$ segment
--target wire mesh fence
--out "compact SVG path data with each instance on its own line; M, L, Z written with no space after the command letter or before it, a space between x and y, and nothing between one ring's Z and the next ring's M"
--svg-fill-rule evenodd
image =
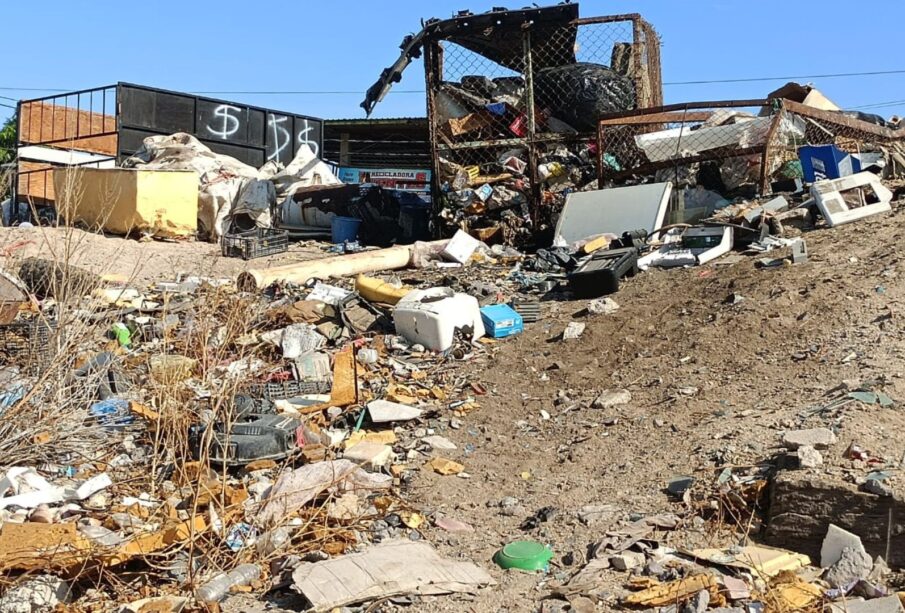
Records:
M599 121L597 148L598 175L600 186L673 181L680 202L674 203L673 208L711 211L736 198L748 199L771 193L778 182L827 178L819 172L814 177L803 168L802 160L808 153L801 148L834 145L841 154L855 154L855 166L865 168L879 164L901 174L905 167L905 131L866 121L852 114L819 110L790 100L774 99L686 103L608 115Z
M487 32L481 40L466 37L431 41L425 49L434 168L441 193L437 205L444 232L460 226L491 241L495 236L510 244L529 244L549 230L569 190L580 189L596 180L597 118L608 113L662 103L658 39L652 27L637 15L577 19L561 24L528 23L503 31Z

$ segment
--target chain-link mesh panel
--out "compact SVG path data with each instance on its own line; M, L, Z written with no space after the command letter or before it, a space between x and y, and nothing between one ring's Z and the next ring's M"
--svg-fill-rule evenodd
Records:
M441 187L439 220L443 234L450 234L460 227L487 241L496 241L514 245L526 245L531 242L534 231L532 211L528 204L533 200L531 180L526 173L528 165L521 161L527 155L525 147L487 146L451 149L442 152L439 163L441 176L448 178Z
M662 100L659 58L659 41L652 27L636 16L583 19L552 28L539 24L515 27L506 33L505 51L492 58L472 50L473 42L435 41L428 46L426 65L436 177L443 193L437 204L442 232L464 226L479 236L521 246L530 244L552 227L568 191L596 187L596 133L598 117L607 113L632 109Z
M862 169L874 165L886 166L891 174L905 173L905 130L892 129L881 121L873 123L847 113L823 111L785 100L763 100L675 105L604 117L599 123L598 142L598 170L601 185L672 181L677 189L671 212L681 209L683 214L672 221L688 221L693 216L711 213L735 198L749 198L770 193L774 182L800 179L817 180L828 177L818 172L813 176L805 176L801 160L803 147L833 145L843 154L855 154Z
M766 182L792 178L802 178L803 174L800 159L800 148L806 146L833 145L842 152L857 155L859 165L863 168L878 164L886 166L890 175L902 175L905 171L905 130L891 128L881 119L866 121L869 117L852 114L845 114L823 111L792 102L783 100L775 102L776 114L781 120L780 127L773 134L766 151L767 171L765 178ZM826 178L818 169L814 179Z
M641 181L673 182L678 188L686 190L686 207L690 200L703 200L702 207L714 200L753 195L759 191L763 176L763 157L768 142L779 128L777 115L770 113L760 116L767 101L737 101L708 106L704 104L675 105L670 107L640 111L629 116L619 116L600 120L598 147L601 183L610 184ZM792 130L782 129L782 134L791 134Z

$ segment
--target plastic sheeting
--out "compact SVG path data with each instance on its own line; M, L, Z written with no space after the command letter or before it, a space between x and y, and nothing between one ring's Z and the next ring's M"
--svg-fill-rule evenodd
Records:
M127 168L181 170L194 170L199 176L198 226L201 233L216 241L230 229L234 219L238 219L241 230L256 227L271 227L274 223L273 213L276 203L290 199L297 189L314 185L336 185L341 183L333 174L329 166L320 160L308 146L301 147L292 162L284 168L278 162L268 162L259 170L228 156L216 154L194 137L183 132L167 136L155 136L145 139L142 148L122 164Z

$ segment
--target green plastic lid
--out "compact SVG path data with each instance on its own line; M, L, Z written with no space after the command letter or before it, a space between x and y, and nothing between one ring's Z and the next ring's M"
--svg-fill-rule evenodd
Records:
M508 544L495 554L494 561L503 569L517 569L529 571L545 570L554 554L548 546L532 541L516 541Z

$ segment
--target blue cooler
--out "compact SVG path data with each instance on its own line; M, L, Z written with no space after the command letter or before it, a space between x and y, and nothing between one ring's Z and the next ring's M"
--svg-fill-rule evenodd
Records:
M822 145L818 146L801 146L798 151L805 180L811 183L822 180L837 179L861 172L861 165L859 159L833 145Z
M494 338L503 338L520 334L524 329L524 325L522 316L508 305L502 304L483 307L480 309L481 315L487 334Z

